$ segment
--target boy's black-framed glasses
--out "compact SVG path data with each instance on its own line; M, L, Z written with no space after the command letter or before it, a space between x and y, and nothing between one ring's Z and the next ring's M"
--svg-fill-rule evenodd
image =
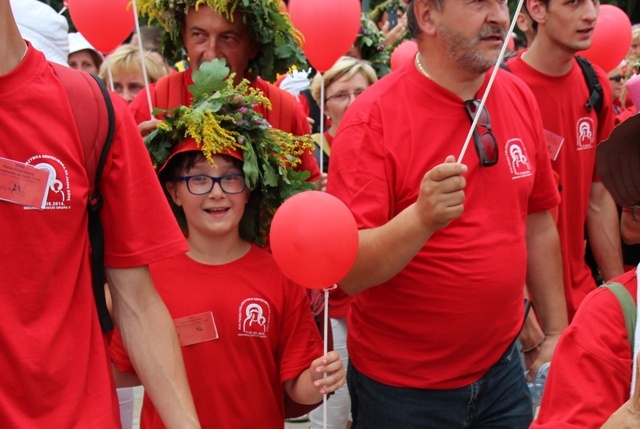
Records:
M485 106L478 114L480 115L476 127L473 133L474 143L480 162L481 166L486 167L495 165L498 161L498 147L496 139L492 131L489 113ZM481 102L479 99L474 99L470 100L466 100L464 104L467 112L472 122L478 112ZM483 132L479 128L483 128L487 130Z
M177 178L181 181L185 181L189 192L194 195L205 195L210 193L217 182L219 184L223 192L227 194L237 194L243 192L245 189L245 185L244 174L240 173L236 173L234 174L229 174L217 177L202 174L187 176L181 176Z

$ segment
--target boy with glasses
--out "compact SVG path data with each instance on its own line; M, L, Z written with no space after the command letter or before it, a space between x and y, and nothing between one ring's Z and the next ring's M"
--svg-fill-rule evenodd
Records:
M566 323L557 232L548 209L560 202L551 171L539 112L533 95L519 79L500 69L482 112L477 102L487 89L489 71L496 61L508 26L508 5L500 0L467 3L459 0L411 0L408 9L409 28L419 47L417 57L366 90L348 110L333 145L328 190L349 205L361 230L357 263L339 286L354 297L348 320L348 344L350 355L348 380L355 428L445 427L527 428L532 420L531 401L514 343L524 319L523 287L526 281L549 335L540 348L549 358ZM460 164L455 162L475 115L480 115L473 143Z
M237 87L220 81L230 71L217 59L196 77L195 86L201 89L208 84L224 88L210 97L201 97L192 106L179 108L159 126L159 131L147 139L147 145L171 204L187 236L189 252L151 265L150 271L160 293L176 323L188 376L198 415L203 427L220 429L257 428L282 429L285 416L285 393L299 404L314 404L343 385L345 380L344 368L337 351L322 355L322 342L309 309L310 303L304 288L287 279L279 269L270 253L263 249L272 217L286 196L314 186L301 180L301 173L293 170L301 155L311 144L309 138L298 138L270 127L258 113L244 107L268 102L259 92L248 91L246 80ZM115 365L122 372L136 373L116 335L111 347ZM140 417L144 428L162 428L156 409L145 399ZM210 106L209 115L197 114L204 106Z

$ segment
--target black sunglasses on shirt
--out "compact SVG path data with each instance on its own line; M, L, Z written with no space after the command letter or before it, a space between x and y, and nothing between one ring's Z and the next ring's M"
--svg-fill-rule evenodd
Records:
M486 167L495 165L498 161L498 148L496 139L492 131L489 113L484 105L483 108L479 113L480 116L473 134L475 148L479 158L481 166ZM466 100L464 104L472 123L478 113L481 101L476 98L471 100ZM487 130L483 132L479 128L483 128Z

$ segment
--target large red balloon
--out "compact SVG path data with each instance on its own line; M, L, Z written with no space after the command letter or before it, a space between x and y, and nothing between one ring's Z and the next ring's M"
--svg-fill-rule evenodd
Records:
M331 68L338 59L347 53L354 43L360 29L361 7L359 0L290 0L289 5L289 11L293 25L304 35L303 50L310 64L318 71L324 72Z
M131 0L67 0L67 4L73 24L84 37L98 50L102 52L111 52L121 44L132 32L135 25L133 8L130 6Z
M607 73L611 71L618 66L625 57L631 44L631 23L625 12L613 5L605 4L600 6L600 11L599 15L592 38L592 42L590 48L584 51L577 53L603 69Z
M307 288L314 289L328 288L343 278L353 266L357 255L359 239L355 219L347 207L337 198L324 192L316 191L307 191L295 195L284 202L277 211L272 221L270 232L270 244L275 261L284 274L293 281Z
M395 70L403 66L406 62L410 61L414 61L416 55L418 51L417 43L413 40L405 40L396 47L393 51L390 58L390 66L391 70Z

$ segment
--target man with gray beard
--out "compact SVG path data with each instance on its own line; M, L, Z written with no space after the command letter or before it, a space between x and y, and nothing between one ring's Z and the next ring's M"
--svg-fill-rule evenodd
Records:
M411 0L407 22L420 50L416 58L369 88L349 108L333 143L328 191L343 200L355 216L360 232L359 256L353 268L338 286L355 297L348 319L348 346L350 353L348 380L355 428L527 428L532 420L531 402L515 342L526 315L522 289L526 283L548 335L539 348L544 356L551 356L558 337L567 324L558 237L549 209L560 203L546 147L541 118L533 94L517 77L500 69L484 108L479 105L505 36L509 18L507 4L501 0ZM476 113L480 115L470 146L460 163L456 162Z

